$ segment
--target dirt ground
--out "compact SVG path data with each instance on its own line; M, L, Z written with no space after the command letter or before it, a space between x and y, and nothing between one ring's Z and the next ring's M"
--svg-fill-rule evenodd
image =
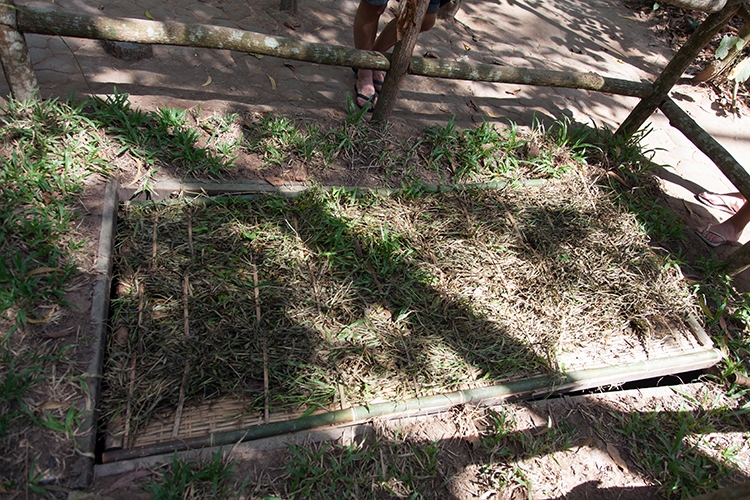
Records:
M357 429L334 429L325 434L305 433L285 437L284 441L300 444L312 449L321 449L318 440L325 439L343 445L375 439L383 446L407 443L437 447L439 485L420 492L422 498L485 499L589 499L657 499L665 497L665 491L657 486L652 473L639 464L635 441L643 437L615 432L614 428L633 415L649 418L657 412L663 417L699 418L709 409L702 402L711 398L717 409L721 405L720 388L710 383L691 383L672 387L660 387L567 397L527 403L510 403L491 408L457 407L450 412L431 416L378 420ZM236 484L250 477L239 498L294 497L282 486L289 473L284 468L293 456L282 448L281 439L272 439L234 446L226 458L238 460ZM746 445L747 431L725 428L725 432L703 436L697 445L704 456L704 467L711 467L724 451L736 447L742 450L735 462L737 466L732 478L737 483L750 479L750 450ZM151 497L140 489L158 475L152 468L160 459L156 458L129 472L96 481L94 494L116 499ZM512 431L494 446L487 441L489 424L488 411L503 415L511 423ZM398 494L383 497L400 498Z

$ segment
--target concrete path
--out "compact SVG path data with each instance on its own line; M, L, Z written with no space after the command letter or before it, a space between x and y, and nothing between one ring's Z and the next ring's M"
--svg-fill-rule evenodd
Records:
M232 51L155 46L153 58L128 63L106 54L98 41L26 35L43 97L90 94L130 93L133 104L145 107L172 105L220 111L270 111L300 118L340 120L345 114L345 96L353 90L354 76L350 69L248 55ZM654 37L645 20L640 20L618 0L465 0L456 24L442 23L421 37L415 53L434 52L439 58L483 62L538 69L593 71L612 77L653 81L675 52L665 42ZM432 123L445 123L453 114L462 126L486 120L530 126L536 118L547 123L566 116L580 122L616 128L637 103L637 99L585 91L407 77L394 117L395 125L417 131ZM351 24L358 0L323 0L299 3L312 7L292 19L278 11L278 0L17 0L22 5L109 16L213 24L319 42L352 46ZM688 226L696 227L727 217L724 213L706 210L695 202L694 194L702 190L733 191L732 186L711 162L658 112L650 121L651 132L644 145L655 150L655 161L662 164L663 186L673 206L685 215ZM745 108L742 117L728 116L714 104L715 98L707 89L680 86L671 93L675 100L742 163L750 164L750 112ZM7 85L2 81L1 95L8 95ZM725 247L718 249L721 256L733 250Z

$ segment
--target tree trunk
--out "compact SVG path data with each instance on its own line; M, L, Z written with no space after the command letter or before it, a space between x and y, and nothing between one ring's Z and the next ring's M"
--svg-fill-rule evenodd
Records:
M629 136L635 133L646 121L667 96L669 92L703 48L727 23L738 11L744 0L728 0L726 6L722 11L712 14L702 23L668 64L654 83L654 89L651 95L641 100L617 130L616 135L621 136Z
M373 121L383 123L387 122L395 106L400 86L412 60L412 55L429 2L429 0L401 0L402 8L397 21L397 42L394 49L389 70L386 75L373 115Z
M280 5L280 10L284 11L288 11L296 15L298 11L298 0L281 0Z
M26 100L32 97L38 89L37 81L26 43L22 33L18 31L17 22L17 11L13 0L7 0L0 4L0 61L12 95L15 99Z
M737 49L736 45L732 47L726 57L720 60L716 59L694 77L692 79L693 83L712 82L720 82L726 80L726 75L731 69L734 63L741 54L744 48L750 41L750 22L746 22L737 36L744 42L743 49Z

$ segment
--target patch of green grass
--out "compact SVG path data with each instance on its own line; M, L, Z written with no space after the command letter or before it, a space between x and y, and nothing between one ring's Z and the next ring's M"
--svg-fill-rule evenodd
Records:
M499 128L486 122L474 127L461 130L455 125L455 115L444 126L437 125L426 128L422 146L426 151L428 166L442 175L455 181L489 179L517 176L522 170L527 170L535 177L557 177L577 164L584 163L589 149L595 148L588 141L591 131L585 127L573 127L568 117L554 123L548 130L538 121L534 122L530 136L522 139L517 125L511 122L507 128ZM535 154L529 154L528 150L533 150Z
M175 455L171 465L165 467L161 472L160 480L149 485L148 489L153 495L154 500L174 500L204 498L239 498L244 485L234 495L228 483L234 475L232 470L236 462L227 462L222 459L221 451L212 454L211 459L205 462L197 461L183 461Z
M365 441L344 446L327 443L311 446L288 446L291 456L285 468L287 474L283 486L290 498L333 498L374 499L388 497L417 499L427 497L433 498L441 491L445 492L441 469L441 448L438 442L415 442L410 439L397 439L370 438Z
M495 155L502 151L507 159L513 157L502 134L498 131L494 125L484 122L476 127L459 130L455 123L454 115L445 126L430 126L425 131L425 144L429 150L429 166L439 172L445 170L456 180L466 179L470 180L474 179L481 173L486 170L496 175L506 174L512 162L498 160Z
M82 115L82 107L54 100L17 102L13 100L0 113L2 132L1 139L8 153L0 161L0 183L2 191L0 198L0 252L9 258L0 260L0 314L13 309L13 319L25 324L27 319L35 317L33 311L36 306L48 304L63 304L66 282L77 273L77 267L72 256L82 243L72 241L69 237L78 214L71 208L82 191L84 179L92 174L106 172L101 155L102 142L92 122Z
M114 139L122 144L120 154L128 152L142 161L147 168L154 168L158 162L180 165L188 173L216 178L232 167L235 159L232 148L223 147L216 151L197 145L200 134L199 130L189 125L189 113L183 109L163 107L154 112L145 112L131 107L128 94L121 94L116 91L104 99L96 97L86 103L93 121L101 127Z
M44 370L42 365L33 353L28 353L21 355L17 355L4 346L0 346L0 442L5 440L12 422L24 416L33 416L23 398L44 378L43 374Z
M668 498L683 498L696 496L716 489L734 473L731 452L725 453L726 459L720 460L708 456L699 449L703 436L717 430L712 420L713 416L712 412L697 414L692 411L664 412L655 411L646 413L633 412L629 415L615 415L621 424L616 430L628 438L634 459L644 467L660 487L660 491Z

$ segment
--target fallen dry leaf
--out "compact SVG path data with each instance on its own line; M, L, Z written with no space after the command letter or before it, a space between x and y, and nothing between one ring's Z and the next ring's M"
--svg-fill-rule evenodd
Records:
M727 330L727 324L723 316L720 316L719 319L719 323L720 327L724 330Z
M464 43L463 46L466 51L470 51L471 49L471 48L468 44Z
M691 217L695 214L694 213L687 202L683 199L682 201L685 208L688 212Z
M206 81L200 86L205 87L211 84L212 83L212 79L210 75L208 75L208 77Z
M321 30L324 27L322 26L317 26L319 27L316 27L311 31L314 32Z
M273 90L275 90L277 85L275 79L269 75L267 75L268 78L271 84L272 91Z
M260 54L252 54L255 58L260 59L262 59L264 56Z
M293 71L295 71L295 66L289 63L285 62L283 65Z
M290 29L295 30L296 26L293 24L288 22L284 22L283 25ZM299 27L299 23L294 23L298 25Z
M622 458L619 452L615 446L609 443L606 446L606 448L608 453L613 460L623 471L627 470L627 464Z
M45 267L40 267L31 271L26 275L29 276L33 276L41 274L49 274L53 272L56 272L60 270L59 268Z
M285 181L281 178L273 176L269 176L264 179L270 184L275 187L279 187L284 185Z
M607 171L607 176L612 178L614 179L624 187L628 187L627 183L616 173L615 172Z
M506 90L506 94L508 94L512 95L517 96L521 90L519 87L518 89L507 91Z
M149 19L154 20L154 18L148 10L145 11L145 16Z
M704 297L700 295L696 296L699 305L702 311L709 319L713 320L714 316L707 304Z
M27 322L31 324L38 324L45 323L49 322L52 318L57 309L57 305L53 305L48 314L42 318L36 319L31 318L27 318Z
M434 52L428 51L424 53L424 56L425 58L438 59L438 57Z
M68 408L73 404L70 402L49 401L44 403L37 408L38 410L43 411L49 410L66 409Z

